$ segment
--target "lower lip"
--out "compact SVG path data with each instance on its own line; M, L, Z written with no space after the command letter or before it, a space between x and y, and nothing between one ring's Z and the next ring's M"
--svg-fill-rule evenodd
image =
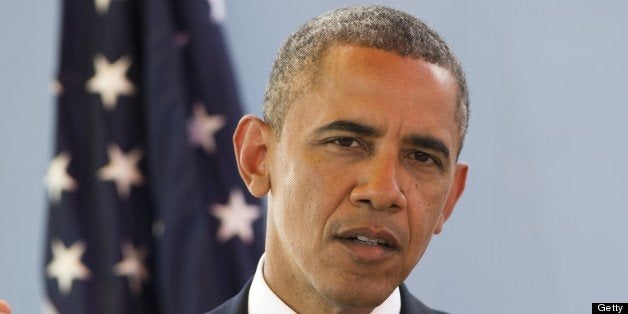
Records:
M391 257L394 253L393 249L389 247L380 245L372 245L349 239L337 239L342 243L344 247L348 249L356 260L360 262L367 263L377 263L382 262L386 260Z

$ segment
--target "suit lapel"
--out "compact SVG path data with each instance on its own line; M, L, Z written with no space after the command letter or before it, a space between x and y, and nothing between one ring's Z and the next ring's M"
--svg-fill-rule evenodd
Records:
M252 281L251 278L246 284L239 293L227 301L217 308L208 313L210 314L248 314L248 296Z
M401 307L400 314L435 314L442 313L444 312L436 311L431 309L425 305L410 293L405 284L401 284L399 288L400 289L401 303Z

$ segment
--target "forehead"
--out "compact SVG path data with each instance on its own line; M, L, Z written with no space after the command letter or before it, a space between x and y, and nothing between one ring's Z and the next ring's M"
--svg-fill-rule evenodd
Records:
M301 129L307 129L311 125L326 123L331 119L349 119L365 121L385 129L397 128L400 133L437 132L443 136L450 137L456 133L457 127L455 116L457 91L454 78L449 71L435 64L402 56L381 50L348 45L328 47L317 67L317 78L314 87L297 99L294 107L287 115L286 124L290 123L291 118L302 122L307 119L307 124L301 124Z

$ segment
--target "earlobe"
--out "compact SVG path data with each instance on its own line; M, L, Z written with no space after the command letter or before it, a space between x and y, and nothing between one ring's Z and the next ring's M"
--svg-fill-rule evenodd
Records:
M445 205L433 234L437 234L441 233L444 223L448 220L451 215L456 204L460 197L463 193L466 185L466 181L468 170L468 165L464 163L458 163L456 166L456 172L454 177L454 181L449 192Z
M268 126L258 118L252 115L245 115L239 122L233 137L234 149L239 172L242 178L250 192L254 196L260 198L266 195L270 188L269 172L267 166L267 155L268 145L267 141L271 138L270 133L273 133Z

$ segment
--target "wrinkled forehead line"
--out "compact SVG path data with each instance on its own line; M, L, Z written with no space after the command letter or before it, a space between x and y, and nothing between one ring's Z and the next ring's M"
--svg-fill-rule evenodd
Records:
M446 85L455 86L455 80L448 70L436 64L417 59L402 56L384 50L354 45L338 45L330 47L324 58L320 60L319 74L327 83L329 78L331 83L337 79L346 80L347 78L342 75L338 78L335 74L341 74L347 71L354 72L352 68L338 67L332 64L337 61L344 63L351 60L361 59L367 62L373 57L372 52L384 55L399 57L401 61L413 63L409 66L416 69L408 72L417 74L420 80L424 79L435 83L428 84L435 86ZM405 122L408 116L400 115L382 115L371 120L371 113L360 110L356 111L353 107L351 111L344 113L344 116L335 117L335 118L360 122L361 121L378 127L402 132L402 124L407 125ZM330 87L325 84L320 84L298 95L293 102L295 108L300 105L303 99L310 97L317 97L318 92ZM344 54L349 48L362 48L351 52L357 52L359 55L349 54ZM289 119L293 118L295 114L291 108L286 114L285 118ZM387 62L394 59L385 59L384 70L387 66ZM335 107L340 110L334 111L338 113L344 112L341 108ZM389 120L395 120L394 125L389 125ZM381 64L375 68L383 69ZM353 66L360 66L360 63L350 65ZM391 69L397 67L396 63ZM404 64L400 64L405 70ZM332 75L327 78L327 74ZM311 114L316 112L309 111ZM343 104L337 104L339 107Z
M343 42L336 42L322 44L321 48L310 55L307 61L304 61L304 66L292 75L292 86L296 89L284 115L284 122L281 126L281 130L275 130L279 140L283 136L285 125L285 120L288 119L293 108L299 105L299 100L309 93L314 93L322 86L321 81L327 73L331 64L335 60L330 58L335 54L340 52L344 49L357 48L362 48L366 51L371 50L383 53L387 53L411 60L419 62L431 73L433 78L440 82L443 82L451 79L454 84L458 84L455 76L450 70L438 64L427 61L421 58L417 58L407 55L405 56L393 51L375 48L365 45ZM456 93L458 94L458 89L456 88ZM456 95L456 100L460 96ZM459 129L459 125L455 126Z
M402 55L394 51L353 44L340 43L329 46L323 54L319 62L320 78L324 78L328 66L336 60L330 59L340 54L348 51L360 53L359 58L364 58L367 63L369 58L372 57L373 53L386 54L398 57L400 61L406 62L411 68L413 75L419 75L421 80L428 80L434 82L435 89L446 85L446 89L453 92L451 99L453 103L448 103L441 109L451 113L450 117L454 130L455 139L453 137L450 149L454 152L458 152L460 149L459 145L460 129L461 125L458 123L459 103L460 98L457 78L451 70L439 64L428 61L422 58L417 58L407 55ZM401 124L390 124L383 120L375 126L384 128L386 132L394 132L399 136L408 137L420 133L420 131L410 125L405 124L406 116L395 116L393 117L381 117L396 120ZM402 127L403 124L411 128Z
M318 57L312 58L308 65L301 69L298 74L293 77L295 81L301 81L299 85L303 87L295 97L295 102L305 94L317 91L323 84L325 78L337 74L338 67L333 66L338 62L346 62L361 59L368 63L373 54L378 54L398 57L400 61L407 62L408 66L416 70L411 72L411 75L420 75L426 79L435 81L441 85L447 85L452 84L456 93L455 98L457 103L460 98L457 79L451 70L439 64L428 61L422 58L418 58L408 55L403 55L398 52L361 45L348 43L335 43L325 48ZM354 53L351 58L347 58L346 53Z

